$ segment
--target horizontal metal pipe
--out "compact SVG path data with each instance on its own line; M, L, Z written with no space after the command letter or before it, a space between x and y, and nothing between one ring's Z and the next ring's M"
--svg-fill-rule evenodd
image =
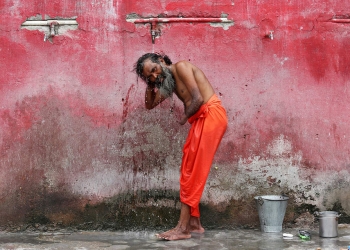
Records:
M343 19L333 19L329 20L332 22L341 23L350 23L350 18L345 18Z
M28 20L23 23L22 22L22 26L50 26L52 22L53 23L58 23L60 25L78 25L77 21L75 20L44 20L40 21L34 20Z
M231 23L234 21L229 20L226 18L142 18L138 19L127 19L128 22L137 23L161 23L180 22L202 22L221 23Z

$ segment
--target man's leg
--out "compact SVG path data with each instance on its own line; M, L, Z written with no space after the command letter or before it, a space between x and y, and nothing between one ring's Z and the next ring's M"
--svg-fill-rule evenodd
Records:
M201 224L200 219L199 217L191 216L190 221L190 232L193 233L201 233L201 234L205 232L205 231Z
M189 208L191 209L190 212L191 215L189 225L190 223L190 232L193 233L204 233L204 231L205 231L200 222L200 216L199 205Z
M178 223L176 227L175 228L165 232L158 235L156 236L160 239L169 240L175 240L186 239L191 238L190 229L190 221L191 217L190 213L191 207L186 204L182 203L181 208L180 218Z

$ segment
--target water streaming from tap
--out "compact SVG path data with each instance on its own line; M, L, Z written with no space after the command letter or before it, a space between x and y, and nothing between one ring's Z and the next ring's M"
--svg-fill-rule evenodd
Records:
M119 17L119 0L117 0L116 7L117 11L116 16L117 14L117 20Z

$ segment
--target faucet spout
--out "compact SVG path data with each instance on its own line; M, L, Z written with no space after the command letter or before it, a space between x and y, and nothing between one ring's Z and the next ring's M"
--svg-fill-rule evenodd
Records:
M152 40L152 44L154 44L155 43L156 31L152 29L151 32Z

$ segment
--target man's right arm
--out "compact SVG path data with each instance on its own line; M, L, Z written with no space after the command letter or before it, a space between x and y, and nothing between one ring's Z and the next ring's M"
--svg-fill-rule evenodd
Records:
M164 98L160 95L160 91L155 91L155 87L153 87L149 85L147 85L145 95L145 105L146 109L152 109L158 105L160 103L166 99Z

